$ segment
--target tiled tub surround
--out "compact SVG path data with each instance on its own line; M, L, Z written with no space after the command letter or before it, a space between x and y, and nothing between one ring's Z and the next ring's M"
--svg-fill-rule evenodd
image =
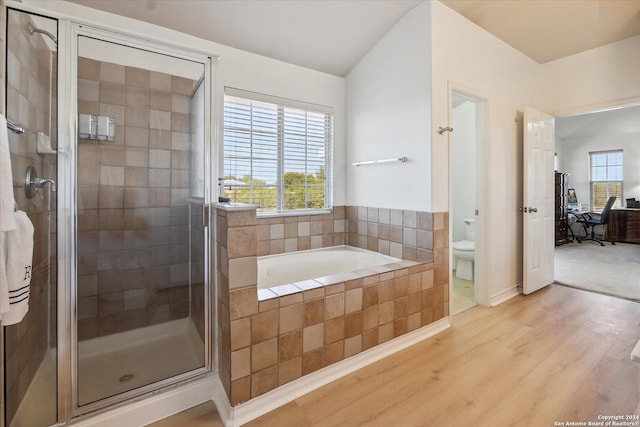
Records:
M256 220L257 230L257 255L260 256L314 249L344 244L369 250L402 259L433 261L436 266L442 265L446 259L448 235L447 213L433 213L420 211L354 206L335 206L332 213L316 215L261 217Z
M260 256L299 251L347 244L347 229L346 208L342 206L336 206L331 213L312 215L298 215L267 217L257 218L256 223L257 255Z
M222 382L232 405L237 405L310 373L438 320L448 315L448 267L444 261L439 265L430 260L408 259L373 270L319 278L273 289L260 296L257 287L258 223L255 216L255 208L219 205L216 210L218 271L218 285L219 369ZM429 231L443 231L446 224L446 214L436 214L430 225L439 224L443 229ZM281 295L262 300L274 291Z
M446 213L434 213L418 211L356 206L346 206L348 237L347 244L402 259L429 261L433 261L435 266L439 267L445 262L448 242L448 225Z

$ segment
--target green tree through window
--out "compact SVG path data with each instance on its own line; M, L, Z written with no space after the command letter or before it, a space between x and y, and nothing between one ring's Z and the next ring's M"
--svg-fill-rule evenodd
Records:
M224 162L223 195L233 201L257 204L261 213L272 212L322 210L331 208L331 184L330 173L332 146L332 113L324 111L317 111L275 103L226 95L225 99L224 116Z
M616 196L616 201L613 206L617 207L621 206L623 190L623 150L616 150L612 151L594 152L589 153L590 159L591 200L592 211L602 211L607 201L610 196Z

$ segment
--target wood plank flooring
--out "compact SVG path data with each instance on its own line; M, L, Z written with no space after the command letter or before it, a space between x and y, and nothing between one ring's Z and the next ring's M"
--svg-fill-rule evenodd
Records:
M640 338L640 303L556 285L552 285L529 296L519 296L493 308L476 307L454 317L451 329L308 394L248 424L249 427L410 426L530 426L534 427L559 425L570 421L598 421L598 415L640 415L640 363L629 360L631 351ZM222 425L212 403L207 403L151 425L155 427L179 426L194 427Z

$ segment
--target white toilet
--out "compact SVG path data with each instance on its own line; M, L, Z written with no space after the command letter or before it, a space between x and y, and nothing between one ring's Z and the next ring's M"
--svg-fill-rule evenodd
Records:
M452 253L454 257L454 262L456 266L456 277L467 280L474 280L475 239L475 218L469 218L464 220L465 224L465 234L466 240L457 241L452 243Z

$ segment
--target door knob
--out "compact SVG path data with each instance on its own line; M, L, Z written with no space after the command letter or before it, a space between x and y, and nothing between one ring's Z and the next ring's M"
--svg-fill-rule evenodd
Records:
M537 208L529 208L529 212L533 212L533 213L537 212Z

